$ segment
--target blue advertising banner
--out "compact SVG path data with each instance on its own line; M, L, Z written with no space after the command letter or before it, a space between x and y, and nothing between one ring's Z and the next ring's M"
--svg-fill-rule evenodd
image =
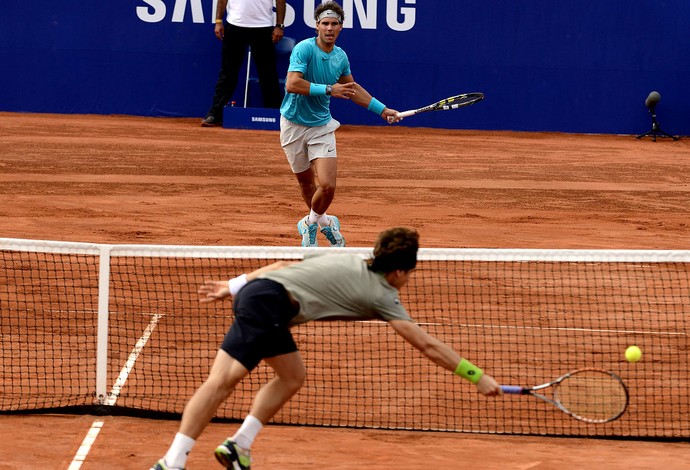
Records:
M663 129L677 135L690 135L690 2L682 0L523 1L342 0L347 17L338 43L349 55L354 78L382 102L398 110L416 108L456 93L482 91L486 100L467 109L408 117L401 125L469 129L639 134L651 129L651 117L643 102L652 90L662 94L656 112ZM210 106L220 62L221 43L214 37L215 0L142 0L104 2L4 0L0 18L0 111L203 117ZM298 41L314 35L313 11L319 0L288 0L286 35ZM386 125L381 119L351 103L333 99L332 114L344 124ZM250 81L247 106L259 106L258 86ZM244 106L244 76L233 100ZM279 57L280 74L285 74L288 56Z

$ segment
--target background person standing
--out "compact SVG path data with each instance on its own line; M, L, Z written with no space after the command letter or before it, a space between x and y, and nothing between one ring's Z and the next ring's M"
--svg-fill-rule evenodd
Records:
M284 21L286 9L286 0L276 0L275 23L273 12L273 0L217 0L215 34L222 42L222 58L221 67L216 84L212 104L201 124L204 127L222 126L224 107L230 100L237 86L239 73L244 61L247 48L251 46L252 56L257 70L264 108L279 108L282 100L282 93L280 88L276 62L275 44L282 39L284 32ZM227 22L223 19L227 10Z

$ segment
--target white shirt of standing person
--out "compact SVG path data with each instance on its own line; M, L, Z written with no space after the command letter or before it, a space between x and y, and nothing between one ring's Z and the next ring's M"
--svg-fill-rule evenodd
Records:
M275 19L273 9L273 0L228 0L227 22L233 25L243 27L270 27L275 26Z

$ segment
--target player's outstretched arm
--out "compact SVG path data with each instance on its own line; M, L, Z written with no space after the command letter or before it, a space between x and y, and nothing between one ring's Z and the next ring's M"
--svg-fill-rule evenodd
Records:
M225 280L219 281L206 281L199 287L198 292L202 297L198 302L205 303L221 300L232 295L230 290L230 286L234 281L238 291L245 284L250 281L255 279L263 273L276 270L295 263L297 261L286 261L282 260L262 267L247 274L239 276L229 281Z
M377 100L363 87L359 83L355 82L352 75L340 77L339 83L333 86L333 96L339 96L335 94L340 92L342 87L353 87L343 92L349 93L342 97L349 99L359 105L377 113L378 115L389 123L397 122L401 119L397 117L398 111L384 106ZM377 107L377 103L382 106L381 110Z
M410 321L402 320L393 320L389 322L396 332L401 335L404 339L438 365L476 384L478 392L486 396L501 395L502 391L495 379L464 359L449 346L429 334L418 325Z

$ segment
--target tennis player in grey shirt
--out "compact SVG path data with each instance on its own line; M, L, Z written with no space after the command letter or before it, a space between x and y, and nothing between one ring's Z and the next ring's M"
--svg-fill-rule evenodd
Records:
M349 254L332 254L310 257L300 262L279 262L227 281L208 281L199 288L200 302L211 302L233 296L234 320L219 349L208 377L186 405L179 429L166 455L153 466L153 470L182 469L193 446L222 403L232 392L240 381L263 360L275 371L275 377L262 386L255 396L250 412L236 433L216 448L215 454L218 461L229 469L246 470L251 466L250 449L260 430L303 385L306 374L305 367L290 331L291 326L311 321L338 320L352 321L378 319L389 323L396 332L435 363L476 385L479 392L487 396L501 395L501 390L496 380L462 357L449 346L429 334L412 320L399 298L399 290L406 285L415 268L420 236L415 230L399 227L386 230L379 235L371 261Z

